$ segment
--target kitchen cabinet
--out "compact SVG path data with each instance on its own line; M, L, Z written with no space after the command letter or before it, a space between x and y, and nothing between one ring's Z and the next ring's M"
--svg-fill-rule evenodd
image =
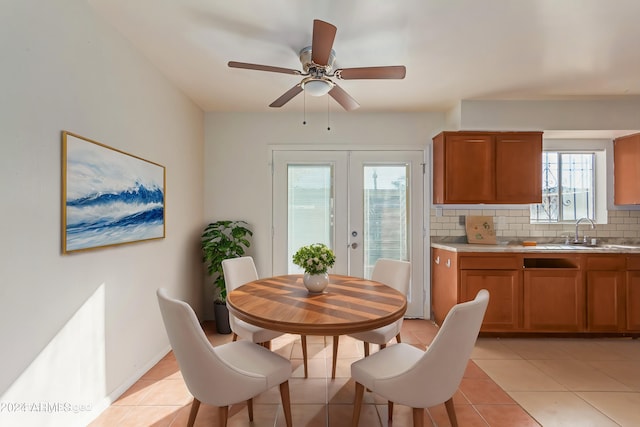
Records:
M625 305L625 272L626 260L624 256L616 255L587 255L586 260L586 278L587 330L594 332L614 332L625 329L626 310Z
M640 133L638 133L614 139L613 143L614 147L614 203L617 205L634 204L640 204Z
M472 300L480 289L487 289L490 294L490 300L481 329L482 333L496 335L559 334L640 336L640 254L567 252L562 253L473 251L457 251L439 247L432 249L432 308L434 321L441 325L449 311L456 303Z
M459 260L460 278L460 293L462 301L471 301L481 289L487 289L490 294L490 301L486 311L481 331L510 331L518 329L521 324L520 314L521 310L520 305L522 299L520 281L520 270L517 257L512 255L495 256L461 256Z
M458 303L458 297L459 293L457 275L458 277L457 260L456 253L436 248L432 248L432 265L431 272L432 276L431 299L434 318L440 325L449 311L454 305Z
M433 138L433 200L434 204L469 203L541 203L542 143L542 132L482 132L460 131L458 132L443 132Z
M581 275L579 259L571 257L553 258L544 257L524 258L523 289L524 300L523 305L524 329L529 331L544 332L577 332L584 329L584 315L585 311L584 294L584 288Z
M628 256L627 259L626 290L625 295L626 305L626 329L629 331L640 331L640 256Z

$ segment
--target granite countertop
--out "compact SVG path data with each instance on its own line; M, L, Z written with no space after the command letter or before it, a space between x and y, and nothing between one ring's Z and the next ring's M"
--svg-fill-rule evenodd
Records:
M602 244L593 246L587 245L578 245L555 243L542 243L535 246L525 246L515 243L503 243L494 245L440 242L432 242L431 247L457 252L480 252L503 253L517 252L536 253L640 253L640 244Z

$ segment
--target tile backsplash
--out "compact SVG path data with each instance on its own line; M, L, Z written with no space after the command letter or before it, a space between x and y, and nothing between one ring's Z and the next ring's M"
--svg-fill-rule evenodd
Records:
M473 215L492 216L494 219L497 241L501 243L520 240L556 241L561 243L567 235L572 240L575 234L575 223L551 224L531 224L529 218L529 208L500 210L496 209L481 210L477 209L448 209L438 207L438 213L434 207L430 211L431 241L455 241L466 242L466 232L464 222L459 218ZM589 222L580 223L579 232L581 239L585 234L590 238L595 238L606 241L616 241L635 242L640 241L640 210L609 210L607 224L597 224L595 229L591 229Z

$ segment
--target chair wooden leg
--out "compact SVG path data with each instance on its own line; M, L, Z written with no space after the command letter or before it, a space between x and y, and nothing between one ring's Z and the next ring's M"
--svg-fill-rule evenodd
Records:
M399 332L396 336L397 343L401 343L401 336Z
M413 426L416 427L423 427L424 425L424 408L413 408Z
M368 357L370 353L370 346L368 342L364 342L364 351L365 357Z
M280 384L280 391L282 404L285 417L286 427L292 427L292 417L291 408L290 395L288 381L286 381Z
M232 336L232 341L235 341L233 342L237 341L238 337L238 335L234 332Z
M304 374L304 378L308 378L308 362L307 343L307 339L306 335L301 335L302 349L303 358Z
M225 427L227 426L228 413L229 407L227 406L222 406L224 407L219 407L218 412L218 425Z
M247 400L247 404L249 419L250 422L253 422L253 398Z
M381 344L380 346L380 350L384 349L385 347L386 349L386 344Z
M393 413L394 404L392 401L388 401L388 420L391 421L392 421Z
M339 340L339 336L333 336L333 342L332 363L332 379L335 379L337 360L338 348Z
M452 427L458 427L457 419L453 402L453 397L451 398L445 402L445 405Z
M361 409L364 393L364 386L356 381L355 394L355 399L351 426L356 427L358 426Z
M189 416L187 426L189 427L193 427L199 407L201 402L198 400L194 398L192 402Z

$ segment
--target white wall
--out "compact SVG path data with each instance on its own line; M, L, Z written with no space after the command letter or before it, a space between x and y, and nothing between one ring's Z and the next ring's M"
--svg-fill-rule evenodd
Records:
M0 186L2 197L0 263L0 342L2 346L2 367L0 374L0 425L39 426L84 425L168 351L169 347L154 293L158 286L168 287L172 293L200 307L202 275L198 238L203 222L203 167L204 115L113 30L98 18L85 1L52 1L24 0L3 3L0 18L0 51L3 55L0 70ZM67 130L166 166L166 239L61 256L61 130ZM33 412L27 404L50 404L49 412Z
M615 99L599 100L565 100L543 101L499 101L465 100L461 102L461 116L460 129L469 130L541 130L545 131L558 130L590 130L594 131L605 130L631 130L638 129L639 123L640 97L634 96L628 96Z
M254 256L259 276L265 276L271 273L271 172L268 155L270 145L305 144L316 146L329 145L347 147L351 145L383 146L387 147L391 145L421 147L426 148L434 135L441 131L444 124L444 114L436 113L332 113L330 120L331 130L327 132L327 114L307 114L307 125L302 125L302 113L292 113L279 110L267 113L207 113L205 121L205 165L205 218L207 222L223 219L242 219L250 224L254 233L253 245L249 252ZM204 311L206 317L213 317L207 301L212 301L211 287L207 286Z

